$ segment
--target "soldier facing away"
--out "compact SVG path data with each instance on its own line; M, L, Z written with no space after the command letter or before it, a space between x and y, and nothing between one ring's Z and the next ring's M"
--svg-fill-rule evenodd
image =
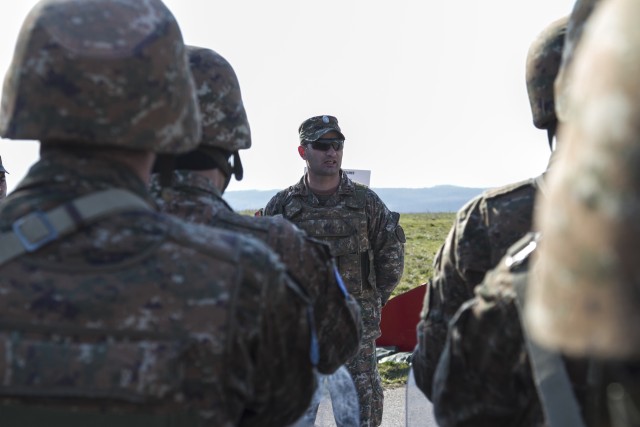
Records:
M366 186L352 182L341 169L344 144L344 137L335 117L324 115L308 118L299 127L300 144L298 148L299 155L306 162L307 171L297 184L277 193L268 203L264 211L265 215L281 214L304 230L311 236L327 242L330 246L348 290L359 303L363 324L363 334L358 354L346 364L357 388L360 407L361 426L376 426L381 424L384 397L375 354L375 339L380 336L380 320L381 308L387 301L402 276L404 264L404 234L399 222L399 214L390 212L377 195Z
M540 265L534 261L539 252L538 245L544 244L547 234L543 231L542 238L537 234L531 233L512 246L497 267L486 275L482 284L476 288L476 297L465 303L451 321L446 345L437 368L433 389L435 411L439 424L444 427L471 425L478 426L508 425L527 426L565 426L601 426L603 403L598 383L604 372L601 365L585 358L567 358L542 348L531 340L530 334L522 324L522 308L528 306L527 291L536 290L541 285L533 280L538 277ZM547 181L549 189L545 197L538 198L536 205L550 203L555 187L554 174L573 169L573 162L579 157L565 156L566 144L574 144L567 139L563 130L569 123L561 120L559 158ZM587 15L575 12L594 5L594 0L578 1L568 25L567 39L575 42ZM565 193L563 199L557 199L549 213L552 218L566 225L574 222L558 216L558 207L571 198ZM550 276L565 278L573 276L555 268ZM539 335L555 335L553 328L544 329ZM555 313L567 313L566 306L562 309L556 308ZM557 286L556 293L565 287ZM598 116L589 115L591 121ZM568 306L576 302L574 297Z
M175 153L193 150L200 141L200 123L196 96L179 27L170 11L158 0L44 0L31 11L23 24L3 89L0 134L9 139L40 139L41 158L0 207L0 419L3 427L47 425L82 426L174 425L185 426L281 426L296 420L307 408L314 389L312 330L303 292L289 279L276 255L259 241L238 234L187 223L156 212L147 187L156 152Z
M637 327L640 315L640 273L638 259L640 232L638 221L640 210L640 177L637 172L640 150L638 145L640 116L640 36L637 25L640 14L640 3L632 0L607 0L598 5L584 30L584 36L576 50L574 64L566 71L566 122L561 129L564 146L559 157L557 170L550 176L549 198L539 205L535 219L544 235L537 253L537 272L532 277L525 309L525 323L530 330L532 339L542 346L574 358L589 358L597 376L591 387L598 399L598 412L588 419L590 426L605 427L634 427L640 425L640 332Z
M196 87L202 120L202 137L196 149L184 154L159 156L152 181L152 192L161 211L180 217L189 222L214 226L247 234L262 240L279 255L289 274L305 291L313 304L314 320L318 333L320 348L318 370L325 374L331 373L357 352L361 328L358 305L344 288L327 245L309 238L304 232L282 217L249 217L234 212L222 196L232 176L241 179L243 174L238 151L251 147L250 127L242 101L239 83L232 67L226 59L210 49L187 46L187 56Z
M4 167L2 162L2 158L0 156L0 200L4 199L7 195L7 191L6 174L8 174L8 172Z
M413 358L413 367L417 386L431 399L434 373L444 346L449 322L464 302L473 297L475 287L481 283L487 271L496 266L509 247L531 230L534 203L537 191L544 192L544 173L537 177L487 191L468 202L457 214L454 224L434 260L434 274L429 282L420 321L417 328L418 341ZM534 126L547 131L549 143L551 147L557 123L554 107L554 82L560 66L567 21L565 17L552 23L532 43L528 52L526 67L526 82ZM547 170L551 167L553 158L552 154Z

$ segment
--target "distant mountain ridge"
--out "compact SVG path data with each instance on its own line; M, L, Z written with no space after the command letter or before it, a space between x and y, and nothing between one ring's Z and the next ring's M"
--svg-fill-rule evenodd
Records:
M372 188L391 210L402 213L456 212L470 199L482 193L486 188L473 188L444 185L425 188ZM234 210L256 210L264 206L279 190L245 190L243 191L226 191L224 197Z

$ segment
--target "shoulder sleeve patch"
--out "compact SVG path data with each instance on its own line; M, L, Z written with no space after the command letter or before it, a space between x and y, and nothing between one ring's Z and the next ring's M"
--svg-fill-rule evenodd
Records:
M403 229L401 225L398 224L395 230L395 234L397 238L401 243L405 243L406 241L406 237Z

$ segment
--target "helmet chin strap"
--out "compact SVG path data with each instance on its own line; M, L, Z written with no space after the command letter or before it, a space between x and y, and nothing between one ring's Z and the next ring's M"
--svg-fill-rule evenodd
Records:
M157 157L153 167L152 172L159 174L159 182L162 187L170 187L172 183L173 172L175 165L175 156L168 154L157 155Z
M237 181L241 181L243 178L243 168L239 153L240 152L236 151L234 152L233 153L233 173Z
M553 140L556 133L557 127L557 121L553 121L553 123L551 123L547 129L547 133L549 146L550 150L553 151Z
M230 162L226 161L224 166L219 168L223 173L225 177L225 182L222 191L223 194L230 183L232 175L235 176L237 181L241 181L243 177L243 168L240 157L239 152L235 151L232 155L233 155L233 166Z
M173 155L159 155L156 160L153 170L154 173L159 173L161 186L166 187L171 186L173 171L177 169L191 170L198 171L196 170L218 169L225 177L224 191L230 182L232 176L235 176L236 180L240 181L243 177L243 167L238 151L231 153L225 150L214 147L201 147L191 152L177 156ZM233 164L229 161L233 155Z

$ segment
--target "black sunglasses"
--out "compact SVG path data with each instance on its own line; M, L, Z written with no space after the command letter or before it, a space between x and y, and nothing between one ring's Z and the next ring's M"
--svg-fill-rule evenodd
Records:
M328 151L332 146L335 151L339 151L343 149L344 144L344 140L336 139L327 139L321 138L317 140L310 142L306 142L305 145L310 145L314 150L323 151Z

